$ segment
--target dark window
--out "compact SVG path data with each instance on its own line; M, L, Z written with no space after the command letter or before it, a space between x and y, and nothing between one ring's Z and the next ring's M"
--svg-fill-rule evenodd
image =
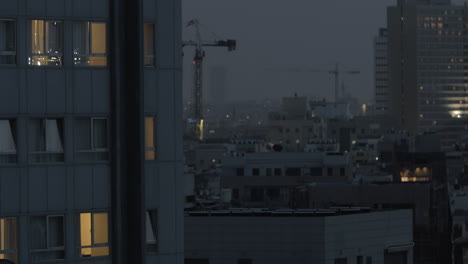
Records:
M29 125L29 156L30 162L35 163L60 162L64 162L63 131L63 119L31 119Z
M108 120L105 118L88 118L84 119L78 119L76 122L76 131L75 135L76 139L76 159L80 161L103 161L108 160L109 147L108 136Z
M384 255L384 263L387 264L407 264L407 251L402 251L400 252L394 252L390 253L386 252Z
M185 259L184 263L187 264L210 264L209 259L197 259L187 258L189 259Z
M251 259L239 259L237 263L240 264L251 264L253 263Z
M30 247L31 251L30 253L32 261L54 260L59 259L64 259L65 255L64 246L64 216L32 216L30 220Z
M321 167L317 167L315 168L310 168L310 175L313 176L318 176L316 177L322 176L322 169Z
M15 120L0 120L0 164L7 164L16 163L17 159L16 134L16 124Z
M239 189L234 188L233 190L232 188L232 199L235 200L239 200Z
M146 251L149 252L157 252L158 250L158 214L157 210L148 210L146 213Z
M280 189L278 188L275 188L271 189L267 189L266 192L268 199L275 201L280 200Z
M364 264L364 261L363 256L357 256L356 259L356 264Z
M347 264L347 259L345 258L335 258L334 264Z
M301 168L286 168L286 171L285 172L286 176L301 176Z
M266 171L266 176L272 176L273 172L273 169L271 168L267 168Z
M333 176L333 168L329 168L327 169L328 173L328 176Z
M239 176L244 176L244 168L237 168L236 171L236 175Z
M255 188L250 190L251 197L250 197L252 202L260 202L264 200L264 190L259 188Z
M274 175L277 176L282 176L282 172L281 168L275 168L274 171Z
M252 175L255 176L259 176L260 174L260 169L258 168L253 168L252 171Z
M340 168L340 176L344 177L346 175L345 171L346 172L345 168Z
M372 257L370 256L369 255L366 259L366 264L372 264Z
M16 25L15 21L11 20L0 20L0 64L16 64Z

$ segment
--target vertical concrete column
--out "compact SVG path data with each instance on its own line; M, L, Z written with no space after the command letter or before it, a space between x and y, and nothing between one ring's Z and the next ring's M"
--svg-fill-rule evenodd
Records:
M145 212L144 195L144 157L143 92L143 19L142 0L112 0L111 5L111 54L110 58L111 70L111 82L113 115L112 130L112 161L113 165L112 182L112 257L113 264L144 263L145 240L144 231Z

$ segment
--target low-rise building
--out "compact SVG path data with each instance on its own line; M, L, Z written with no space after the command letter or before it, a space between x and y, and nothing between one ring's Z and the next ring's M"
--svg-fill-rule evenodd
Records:
M323 210L309 210L297 211L293 210L273 211L240 209L208 212L190 212L185 218L185 264L254 264L258 263L279 264L327 264L360 263L413 264L413 258L413 215L412 210L374 211L357 208L338 208Z
M319 182L346 182L352 180L352 164L349 154L343 153L306 152L298 153L272 152L263 153L248 153L243 156L227 157L224 159L221 176L221 188L232 189L232 197L234 204L251 207L276 207L293 206L290 201L290 197L297 187L308 183Z

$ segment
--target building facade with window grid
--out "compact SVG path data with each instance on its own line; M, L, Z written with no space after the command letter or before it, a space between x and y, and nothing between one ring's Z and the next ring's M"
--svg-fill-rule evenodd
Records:
M183 181L181 122L182 97L181 80L181 1L163 0L130 1L126 0L12 0L0 3L0 117L0 258L16 263L34 263L42 261L53 261L59 263L131 263L121 258L123 251L127 259L135 255L141 246L146 263L183 263ZM142 214L129 215L137 204L126 204L125 188L121 183L129 180L135 167L135 179L141 174ZM140 92L144 94L135 105L142 104L142 109L132 110L132 103L116 91L122 91L131 86L133 80L141 84ZM131 52L140 45L143 49L134 53L142 56L136 62L141 62L141 70L127 73L123 69L136 61L124 56L119 50ZM129 241L136 238L131 225L133 218L141 222L142 244L134 248ZM141 26L139 35L128 34L127 40L119 32L131 32L132 26L123 22L121 15L129 14L129 20L140 21L133 26ZM129 121L122 114L124 108L139 114L137 122ZM141 154L135 153L129 142L141 142ZM140 10L121 8L139 3ZM128 201L138 201L131 196ZM133 42L130 36L137 36Z
M400 127L414 134L428 132L436 132L440 134L443 150L451 150L458 137L466 131L466 121L468 117L468 83L465 72L467 68L468 53L466 43L467 16L468 12L465 6L450 5L449 1L426 1L429 3L405 4L389 7L387 12L388 22L389 82L391 94L390 99L390 111Z

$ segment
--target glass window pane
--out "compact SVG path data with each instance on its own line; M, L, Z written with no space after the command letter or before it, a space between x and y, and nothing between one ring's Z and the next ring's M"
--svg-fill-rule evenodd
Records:
M76 123L76 131L77 149L80 150L91 150L91 123L89 119L78 119Z
M100 213L96 214L93 214L93 234L94 244L107 244L108 242L108 214L106 213Z
M91 49L93 54L105 54L107 53L106 32L106 24L104 23L91 23L91 41L92 45Z
M10 120L0 120L0 153L15 153L16 151L16 147L13 134L14 134L12 127L10 124Z
M146 237L147 243L155 243L157 240L157 233L156 235L157 229L157 212L156 210L146 211Z
M46 35L46 39L45 46L46 48L45 53L52 54L57 54L57 55L62 53L62 24L61 22L53 21L50 21L46 22L46 29L45 27Z
M63 247L64 245L64 234L63 217L61 216L55 216L53 217L49 217L48 220L48 244L49 248L54 247Z
M30 241L31 249L47 249L47 238L46 221L46 217L44 216L33 216L30 220L30 233L31 231Z
M81 66L107 66L107 24L100 22L76 22L73 26L73 41L74 65Z
M0 251L9 251L8 253L4 253L0 254L0 259L6 259L11 261L17 264L17 233L16 218L8 218L6 219L0 219Z
M47 119L45 120L46 128L46 151L51 152L63 152L62 137L61 128L59 128L59 123L57 119Z
M81 213L80 216L80 246L90 246L92 245L91 236L91 213Z
M144 24L144 65L147 66L154 66L155 61L154 46L154 24Z
M44 46L44 21L42 20L32 20L31 23L31 51L33 55L38 54L43 54L45 53Z
M107 149L108 145L108 141L107 136L108 136L107 129L107 119L94 119L93 122L93 132L94 148L99 149Z
M154 118L150 117L146 117L145 120L145 159L148 160L154 160L155 158L154 143Z
M30 46L30 55L28 59L28 64L32 65L41 66L47 65L48 66L58 66L62 65L63 41L63 22L57 21L31 20L30 29L31 33Z
M15 21L2 20L4 21L0 21L0 64L15 64L16 52L16 25Z
M32 152L45 151L45 128L44 123L42 119L34 119L29 121L29 143L30 151Z

